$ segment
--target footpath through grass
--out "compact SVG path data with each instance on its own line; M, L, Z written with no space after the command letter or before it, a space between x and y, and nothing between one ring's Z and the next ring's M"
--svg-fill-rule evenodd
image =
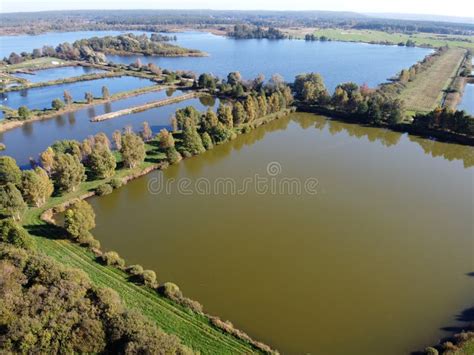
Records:
M428 112L440 105L444 92L450 85L456 74L458 69L461 64L465 54L465 50L458 48L450 48L438 58L434 62L428 69L416 75L414 80L407 83L400 95L400 99L404 101L408 112Z

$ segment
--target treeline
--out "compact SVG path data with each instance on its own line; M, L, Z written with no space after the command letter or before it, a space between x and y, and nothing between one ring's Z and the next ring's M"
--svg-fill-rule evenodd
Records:
M351 27L355 29L376 30L387 32L398 32L410 34L419 32L428 33L452 35L472 35L474 32L474 26L471 24L454 23L430 21L412 20L375 19L371 21L364 21L355 24Z
M260 26L249 25L245 24L240 24L234 26L233 30L227 32L228 36L239 39L285 39L289 37L284 33L278 29L273 27L266 29Z
M244 80L239 72L230 72L224 80L209 73L202 73L193 84L193 88L198 89L206 89L212 94L221 97L235 99L241 99L251 95L261 94L269 97L273 94L279 95L280 99L285 101L285 106L289 106L293 99L291 89L285 82L282 76L274 73L268 82L265 82L265 78L262 74L251 80Z
M409 33L420 32L465 35L472 35L474 31L474 25L467 23L455 23L436 21L386 19L372 18L353 12L319 11L283 11L195 10L149 10L145 12L140 10L82 10L78 11L63 11L7 14L0 15L0 29L5 33L35 33L51 31L72 30L136 30L159 31L170 25L202 27L212 26L216 27L243 24L266 27L310 27L327 28L331 27L382 30L380 31Z
M17 64L27 60L45 57L54 57L66 60L81 60L99 64L107 62L105 54L117 54L128 55L137 54L155 56L173 56L202 55L202 51L189 49L167 43L157 35L150 39L146 34L141 35L127 34L127 35L96 37L78 40L73 43L64 42L55 47L46 45L41 48L35 49L31 53L23 52L19 54L13 52L2 60L9 64Z
M474 118L463 111L448 109L450 108L437 108L429 113L423 114L420 113L414 116L413 125L421 128L438 130L474 136Z
M397 99L393 99L378 90L373 90L364 85L360 87L354 83L346 83L338 85L332 95L330 95L320 75L315 73L297 75L294 82L293 89L295 93L295 98L299 100L300 104L312 106L317 106L326 110L341 114L357 121L376 125L385 124L393 125L401 122L404 117L403 103Z
M396 77L392 78L390 83L385 83L380 85L377 90L389 96L395 97L402 92L408 82L415 80L416 76L421 73L429 69L438 58L446 53L449 47L441 47L431 54L430 54L425 57L420 61L412 65L410 68L401 70Z
M203 53L198 50L187 49L166 43L170 38L157 34L153 34L150 38L146 34L136 35L130 33L125 35L100 37L94 37L87 39L82 39L74 42L73 47L81 48L82 47L88 47L97 52L101 52L107 54L139 54L153 56L168 56L191 55L199 55Z
M99 288L93 285L88 276L80 270L67 268L40 253L4 243L5 239L11 238L14 234L27 232L10 220L0 220L0 231L2 238L0 245L0 312L0 347L3 353L107 353L130 354L142 353L151 354L191 354L191 350L182 345L177 337L165 333L149 320L139 313L128 309L124 306L117 293L108 288Z

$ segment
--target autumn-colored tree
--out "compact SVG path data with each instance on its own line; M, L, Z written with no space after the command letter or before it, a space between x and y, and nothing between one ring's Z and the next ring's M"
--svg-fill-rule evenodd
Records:
M40 154L40 162L42 166L49 175L51 173L54 161L55 153L51 147L48 147L45 151Z
M178 130L178 122L175 116L173 115L170 121L171 129L174 133L175 132Z
M102 89L102 97L105 101L106 100L110 99L110 94L109 90L107 86L103 86Z
M247 122L251 122L255 120L257 117L257 113L255 108L255 104L252 97L249 94L246 99L244 103L244 107L246 114L246 120Z
M265 96L263 95L259 95L257 98L258 102L259 112L259 116L262 117L266 115L267 115L267 101Z
M63 94L64 101L68 107L69 106L72 104L73 100L73 98L69 91L65 90Z
M170 132L163 128L157 136L158 141L160 145L160 149L166 154L168 161L172 164L179 162L183 158L176 149L175 146L175 142L173 136Z
M144 141L146 142L150 140L151 139L153 134L149 124L146 120L142 124L142 129L140 133L143 140Z
M94 98L93 94L90 92L86 92L84 96L86 103L91 104L93 102Z
M106 146L109 150L111 145L110 142L110 141L106 134L102 132L98 133L94 136L94 144L97 145L101 145Z
M33 206L39 207L45 204L47 200L52 194L54 190L53 184L45 170L37 166L34 170L27 170L22 173L22 177L21 181L20 190L25 201L29 204Z
M218 120L228 128L232 128L233 126L232 106L224 104L221 103L218 108L217 112Z
M86 162L89 156L92 152L94 144L94 139L91 137L84 139L81 145L81 152L82 160Z
M237 126L245 122L246 116L245 110L243 106L240 102L236 102L233 106L233 113L232 111L233 117L233 122L235 126Z
M144 161L146 154L145 145L142 139L137 135L133 133L125 133L122 137L122 146L120 151L122 155L123 161L126 167L132 168L136 167L140 163Z

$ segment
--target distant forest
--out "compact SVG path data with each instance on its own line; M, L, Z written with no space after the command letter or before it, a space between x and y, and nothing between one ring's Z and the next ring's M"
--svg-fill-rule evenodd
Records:
M303 27L335 27L378 30L393 32L411 33L416 32L463 35L474 35L474 23L457 23L414 20L384 19L367 16L352 12L309 11L236 11L196 10L79 10L77 11L57 11L26 13L14 13L0 14L0 33L5 34L16 34L23 33L34 34L49 31L74 30L103 30L107 29L128 30L159 31L165 30L171 26L178 27L190 26L195 28L204 27L213 27L228 30L232 25L245 24L260 27L274 27L285 28L298 26Z

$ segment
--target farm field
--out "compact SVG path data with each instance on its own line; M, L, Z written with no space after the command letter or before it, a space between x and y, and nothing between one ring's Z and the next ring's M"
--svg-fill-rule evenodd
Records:
M353 42L363 42L367 43L376 42L388 42L393 44L404 43L408 40L414 41L417 46L439 47L447 45L453 47L457 47L469 49L474 49L474 36L461 36L445 35L422 33L418 33L410 35L399 33L390 33L382 31L368 30L356 30L352 29L348 30L342 29L318 29L313 32L317 37L325 36L329 39L333 40ZM301 35L303 38L304 34Z

